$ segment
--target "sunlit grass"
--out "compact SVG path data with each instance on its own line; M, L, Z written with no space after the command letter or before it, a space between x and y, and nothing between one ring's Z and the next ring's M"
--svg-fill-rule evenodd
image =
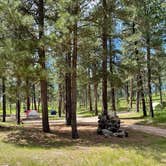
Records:
M145 118L144 117L144 121L143 119L139 124L151 125L159 127L166 128L166 108L163 109L154 111L154 118L149 117Z
M123 166L164 166L166 161L165 162L166 152L166 140L162 138L153 136L146 134L135 132L129 131L129 137L124 139L116 138L104 138L99 136L95 136L95 133L93 133L87 137L85 136L76 141L71 140L71 137L67 138L63 135L59 136L55 134L45 134L34 130L32 133L28 130L24 130L20 128L16 128L15 130L11 129L11 130L0 131L0 165L25 166L53 166L51 165L60 166ZM100 138L100 143L96 140L96 138Z

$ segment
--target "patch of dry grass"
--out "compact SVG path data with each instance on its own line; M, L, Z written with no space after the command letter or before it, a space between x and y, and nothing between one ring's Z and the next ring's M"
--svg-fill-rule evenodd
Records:
M148 166L165 165L165 161L163 159L165 156L166 145L166 141L162 138L130 130L128 138L119 138L113 137L107 138L100 136L96 134L96 124L84 124L86 123L78 125L79 133L80 138L76 140L71 140L71 128L61 124L51 125L52 133L43 133L39 126L31 128L33 126L13 127L6 127L0 128L0 165L5 163L9 165L36 166L54 165L73 166L103 166L117 166L124 165L128 166L139 165Z

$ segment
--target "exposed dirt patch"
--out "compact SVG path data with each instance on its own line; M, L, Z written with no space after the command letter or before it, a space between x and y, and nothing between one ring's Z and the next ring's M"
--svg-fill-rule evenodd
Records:
M63 124L57 124L56 126L52 125L51 128L51 133L43 133L41 129L37 127L33 126L34 128L28 127L30 126L23 127L17 130L11 130L6 134L5 138L3 138L4 142L15 144L15 145L20 146L36 147L51 148L72 147L77 149L78 148L82 150L88 150L89 147L96 146L108 146L112 147L113 145L117 145L117 144L124 147L129 146L135 146L139 145L140 147L140 143L143 145L147 145L151 143L151 140L155 139L155 136L151 136L144 133L135 131L129 130L129 137L125 138L109 137L107 138L103 136L99 135L97 135L96 131L97 125L92 124L94 125L89 124L87 125L83 124L82 126L81 123L78 127L79 134L80 138L76 140L71 139L71 127L69 127ZM144 139L148 137L152 138L150 139Z

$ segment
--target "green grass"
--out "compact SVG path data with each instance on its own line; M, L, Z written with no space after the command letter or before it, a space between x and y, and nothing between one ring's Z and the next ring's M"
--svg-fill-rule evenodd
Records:
M124 114L119 114L120 119L121 118L128 119L142 119L143 118L142 113L142 112L137 113L139 112L130 111L132 112L122 113Z
M154 113L154 118L148 117L143 120L140 122L138 123L141 124L150 125L158 127L166 128L166 108L159 110L155 110Z
M88 110L86 110L86 108L81 107L83 108L79 108L77 114L78 116L83 117L91 117L95 116L95 112L91 112Z
M148 111L148 115L147 117L143 117L143 115L141 111L139 113L135 112L132 111L132 112L125 113L121 114L119 114L119 117L123 119L131 119L135 120L133 119L140 121L136 123L138 124L145 125L149 125L159 127L166 128L166 108L158 110L154 110L154 118L152 118L149 116L149 112Z
M51 165L60 166L122 166L164 166L166 163L166 141L164 138L153 136L146 134L138 132L133 131L129 131L129 138L105 138L101 136L96 135L95 129L89 131L87 126L84 130L79 129L80 139L76 140L71 140L70 130L62 130L65 128L59 128L59 126L51 133L43 133L38 129L29 129L25 126L27 128L19 127L12 127L8 128L6 127L0 128L0 165L25 166L53 166ZM1 122L0 125L4 125Z

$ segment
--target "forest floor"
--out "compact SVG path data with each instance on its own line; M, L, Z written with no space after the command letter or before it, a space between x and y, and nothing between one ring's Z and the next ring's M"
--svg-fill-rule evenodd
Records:
M142 123L142 118L138 117L130 117L131 113L129 112L125 112L125 113L120 113L117 115L121 117L121 127L128 128L134 130L143 132L155 135L161 136L166 138L166 130L165 126L161 126L160 124L160 127L153 126L147 125L141 125ZM86 118L78 117L78 122L91 123L97 123L98 119L97 117L90 117ZM128 118L124 117L123 118L123 114L125 114L125 116L126 116L130 115L129 116Z
M131 114L131 112L123 112L125 113L120 113L117 115L121 117L121 127L134 130L143 132L155 135L165 137L166 139L166 130L165 126L159 127L148 125L142 125L142 118L140 117L134 117L130 116ZM98 117L97 116L91 117L84 117L78 116L77 121L79 125L94 125L97 129L97 125ZM40 126L41 128L41 120L27 120L29 121L24 121L25 124ZM53 125L60 124L64 124L65 122L65 120L61 119L63 120L50 120L50 124ZM126 116L123 116L124 115Z
M139 120L135 119L123 119L122 127L127 127L127 131L129 132L129 137L125 138L110 137L106 138L103 136L97 135L96 131L97 125L97 117L92 117L88 118L78 117L78 123L79 139L75 140L71 139L71 127L67 127L64 123L64 120L50 120L51 133L43 133L41 129L41 120L29 121L24 121L24 125L18 126L8 123L0 123L0 166L4 165L7 166L53 166L51 165L60 166L122 166L131 166L135 165L140 166L166 166L166 140L164 137L158 136L153 133L142 132L141 130L136 130L128 126L135 124L134 123ZM121 117L125 118L124 116Z
M51 133L43 133L39 126L33 125L33 129L31 125L25 125L21 127L2 127L0 130L0 165L13 166L53 166L51 165L60 166L121 166L119 165L127 166L131 166L135 165L142 166L165 166L166 162L166 141L164 138L145 133L132 130L128 128L129 137L125 138L121 138L113 137L107 138L100 136L96 134L96 124L87 124L79 123L78 129L80 138L76 140L71 140L71 128L67 127L63 124L58 123L55 125L51 125Z

